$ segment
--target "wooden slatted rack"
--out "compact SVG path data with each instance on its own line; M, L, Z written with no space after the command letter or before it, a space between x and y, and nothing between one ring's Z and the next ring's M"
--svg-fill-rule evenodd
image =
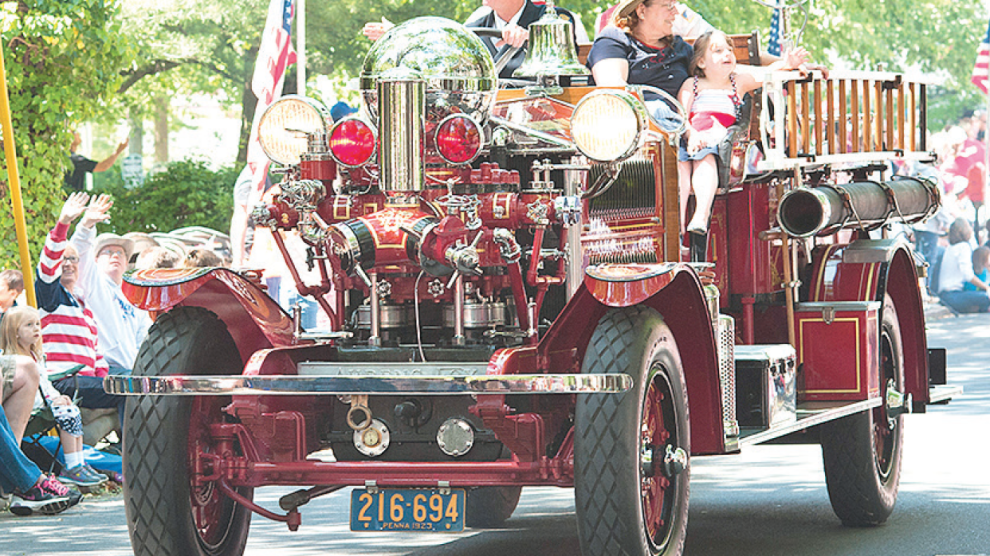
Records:
M766 158L757 168L763 171L790 169L822 164L879 162L891 159L932 159L927 145L926 83L919 80L909 80L902 74L883 72L834 72L825 80L819 71L805 79L797 72L773 72L767 76L762 95L764 109L760 115L760 137L763 142Z

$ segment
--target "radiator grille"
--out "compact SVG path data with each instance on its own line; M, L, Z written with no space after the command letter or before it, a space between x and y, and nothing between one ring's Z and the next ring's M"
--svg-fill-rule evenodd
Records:
M649 217L654 215L656 207L655 174L652 161L648 159L634 158L621 163L621 169L615 183L603 194L590 200L589 207L589 215L593 218L598 218L607 220ZM589 183L594 183L604 170L604 165L596 165L590 170Z

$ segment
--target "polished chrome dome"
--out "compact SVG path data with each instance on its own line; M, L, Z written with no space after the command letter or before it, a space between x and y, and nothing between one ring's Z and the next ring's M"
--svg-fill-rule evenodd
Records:
M497 90L497 76L491 54L478 37L459 23L440 17L423 17L410 20L391 29L374 44L366 56L360 76L362 96L373 121L378 124L377 80L384 73L399 67L415 71L425 80L427 89L427 121L436 124L452 113L464 113L481 122L486 121Z

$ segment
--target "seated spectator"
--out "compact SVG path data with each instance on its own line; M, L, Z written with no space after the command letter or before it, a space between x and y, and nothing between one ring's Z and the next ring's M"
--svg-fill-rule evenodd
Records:
M81 304L73 292L79 276L78 268L79 256L74 246L67 242L68 227L85 212L89 195L81 191L70 195L62 208L58 221L47 237L38 266L38 274L35 283L38 307L41 315L43 346L47 361L47 371L54 372L66 371L80 365L84 366L75 375L53 381L54 388L61 393L77 399L80 407L88 409L116 409L122 422L126 397L105 393L101 379L109 373L108 364L99 349L98 328L92 312Z
M151 321L147 313L134 307L124 295L121 288L122 281L133 246L132 242L115 234L102 234L96 236L95 225L106 220L113 203L107 194L91 199L70 241L79 254L79 268L76 294L92 312L97 324L99 344L112 374L130 374L140 345L144 339Z
M146 233L140 232L129 232L122 235L124 238L132 241L133 245L132 253L128 262L128 268L133 269L136 264L137 258L148 248L160 245L158 241Z
M948 238L950 245L945 251L942 259L939 277L939 296L943 303L958 313L967 313L988 312L990 308L990 286L975 275L973 265L973 252L970 242L974 233L968 221L958 217L949 228ZM966 291L965 286L969 282L977 291Z
M24 432L31 415L33 406L38 390L40 379L40 372L38 367L30 357L26 357L9 354L0 356L0 375L2 375L0 403L3 407L9 420L9 424L18 445L23 437Z
M982 246L973 251L972 258L973 272L977 279L985 283L990 284L990 247ZM966 282L963 287L964 291L971 291L975 292L980 291L978 287L970 282Z
M183 266L187 268L206 267L223 267L222 261L219 256L212 251L205 249L193 249L186 256Z
M44 474L40 470L20 449L20 440L13 432L3 407L0 405L0 490L4 494L12 494L10 510L14 515L27 516L37 513L48 515L58 514L78 503L83 496L78 491L69 489L57 480ZM14 366L13 356L0 356L0 367ZM5 395L4 384L0 382L0 396Z
M34 405L35 410L47 405L52 410L58 429L66 464L59 478L62 482L66 482L86 487L98 486L107 480L106 476L98 473L86 464L83 455L83 433L81 415L78 408L69 397L61 394L54 388L43 374L40 381L40 395ZM11 308L0 326L0 348L7 353L29 356L38 364L43 363L43 348L40 315L35 308L28 306Z
M16 299L24 291L23 276L20 270L12 269L8 269L0 272L0 320L6 311L16 304Z
M138 254L135 260L134 269L139 270L158 269L175 268L179 266L180 258L178 255L164 247L160 246L149 246Z

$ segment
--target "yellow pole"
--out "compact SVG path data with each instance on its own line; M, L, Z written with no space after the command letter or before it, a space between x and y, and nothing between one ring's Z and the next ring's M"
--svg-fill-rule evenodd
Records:
M21 270L24 277L25 291L28 304L34 307L38 306L35 298L33 273L28 244L25 220L16 157L16 153L2 47L0 47L0 125L2 123L3 139L8 175L8 180L13 207L13 212L21 262Z

